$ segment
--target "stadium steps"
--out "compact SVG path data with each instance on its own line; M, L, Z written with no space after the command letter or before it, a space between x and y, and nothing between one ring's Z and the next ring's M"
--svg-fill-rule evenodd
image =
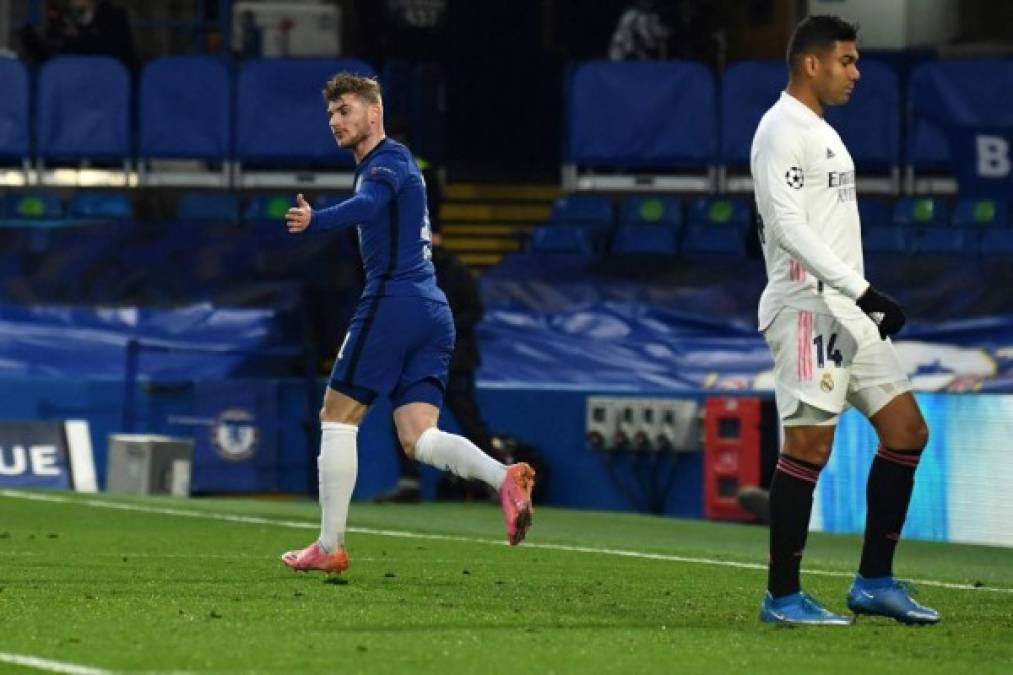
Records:
M505 254L520 251L534 226L548 220L553 202L559 195L559 186L539 184L494 184L454 183L447 186L443 194L444 200L440 209L440 220L444 246L458 254L463 261L477 271L496 265Z

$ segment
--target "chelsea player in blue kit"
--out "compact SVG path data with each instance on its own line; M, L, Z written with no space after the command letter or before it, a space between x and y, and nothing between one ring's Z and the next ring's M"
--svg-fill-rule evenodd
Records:
M410 457L468 479L478 478L499 491L509 544L521 543L531 522L534 471L524 462L507 466L491 458L464 437L439 431L437 424L455 339L453 318L443 292L437 287L431 257L431 237L424 180L408 148L384 135L382 94L376 80L342 72L328 81L323 91L332 133L339 147L351 149L357 163L353 197L330 208L314 211L300 194L285 218L289 233L300 234L309 228L322 231L356 226L366 277L366 286L335 360L321 411L321 446L318 461L321 526L319 539L303 549L290 551L281 556L284 564L297 571L343 572L349 565L344 543L347 515L357 473L357 429L369 406L380 395L390 395L394 409L393 416L401 447Z

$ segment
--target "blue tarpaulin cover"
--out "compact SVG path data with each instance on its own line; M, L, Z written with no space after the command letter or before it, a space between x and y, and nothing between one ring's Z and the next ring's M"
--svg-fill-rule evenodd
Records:
M480 329L483 363L479 378L485 386L532 386L629 390L732 389L770 389L772 362L766 342L756 329L755 307L765 282L762 264L756 260L712 261L709 265L672 259L637 262L635 270L580 256L520 254L487 274L482 285L488 309ZM917 389L1013 391L1013 303L1005 290L1010 287L1001 264L953 273L954 259L874 259L869 277L907 306L911 322L895 343Z
M129 307L111 308L0 305L0 376L35 376L124 379L128 340L139 340L143 344L138 361L138 373L142 378L181 379L212 378L245 374L283 374L283 351L290 346L278 310L216 308L205 303L174 309L160 310Z

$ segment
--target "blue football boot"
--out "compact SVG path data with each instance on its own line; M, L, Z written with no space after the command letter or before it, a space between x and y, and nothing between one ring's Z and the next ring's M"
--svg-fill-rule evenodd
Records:
M935 624L941 619L939 612L921 605L911 598L911 587L891 576L872 578L865 578L857 574L847 597L847 607L857 615L875 615L888 617L907 624Z
M814 598L803 592L799 592L777 598L773 598L768 591L761 605L760 616L761 621L768 623L791 625L823 625L844 626L852 624L852 618L834 613L826 609Z

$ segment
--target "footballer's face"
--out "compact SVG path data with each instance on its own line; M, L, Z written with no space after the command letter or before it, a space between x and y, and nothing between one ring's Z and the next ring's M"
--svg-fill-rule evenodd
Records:
M855 41L835 41L832 49L819 56L814 82L819 99L823 106L841 105L848 102L860 75L857 65L859 57Z
M353 148L361 143L370 136L370 122L371 116L375 115L378 106L372 105L355 94L346 93L336 100L332 101L328 104L329 124L332 133L338 146L344 148Z

